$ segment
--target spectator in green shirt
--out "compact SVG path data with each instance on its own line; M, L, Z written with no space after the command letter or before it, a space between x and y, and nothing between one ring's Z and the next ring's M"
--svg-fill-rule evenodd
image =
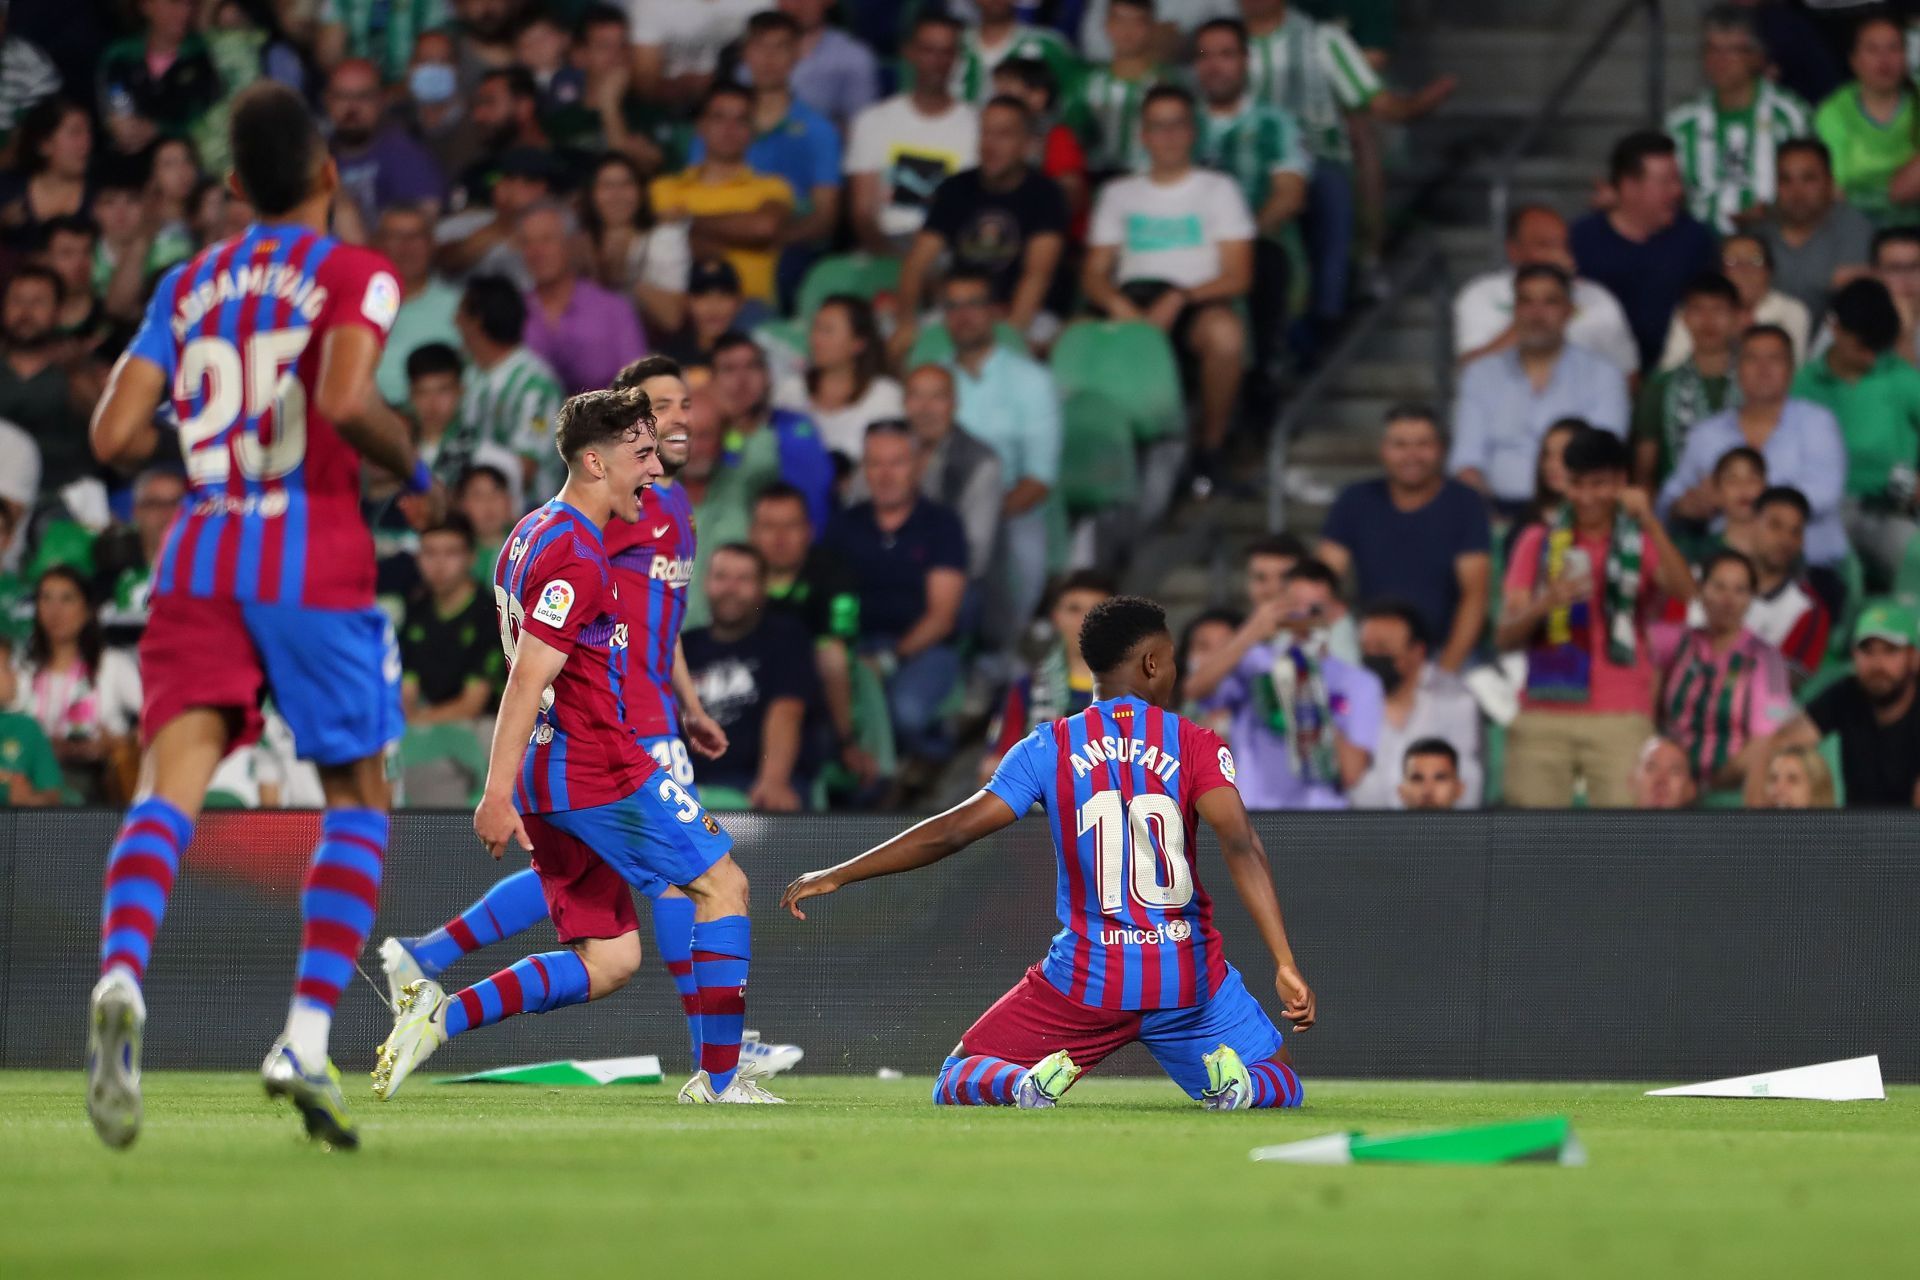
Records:
M1909 78L1902 28L1890 17L1875 16L1865 19L1856 30L1850 61L1856 80L1829 97L1815 113L1814 130L1832 154L1834 177L1847 199L1880 225L1920 222L1920 109L1916 109L1917 90Z
M1707 272L1691 281L1681 295L1679 318L1691 340L1691 354L1679 366L1654 373L1641 387L1632 418L1635 482L1656 491L1683 451L1687 432L1697 422L1738 403L1738 389L1733 377L1733 357L1741 326L1741 308L1738 290L1725 275Z
M17 694L17 681L12 660L12 640L0 633L0 807L37 807L58 804L63 800L60 768L44 731L32 716L10 709Z
M1849 540L1865 562L1871 584L1892 582L1915 534L1915 468L1920 459L1920 372L1891 352L1900 334L1900 317L1885 286L1873 279L1858 279L1836 292L1831 302L1829 326L1833 341L1825 355L1806 364L1795 378L1792 395L1826 406L1840 422L1849 463L1842 512Z

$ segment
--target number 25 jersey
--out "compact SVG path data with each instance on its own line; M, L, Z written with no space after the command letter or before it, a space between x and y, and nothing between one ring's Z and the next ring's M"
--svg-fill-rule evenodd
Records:
M333 609L363 608L372 604L375 572L372 539L360 511L360 457L315 406L322 352L329 333L340 328L365 327L383 344L399 308L400 292L393 270L382 256L297 225L255 224L236 238L212 245L162 276L128 354L152 362L166 375L189 486L186 500L164 541L154 572L154 594Z
M1064 928L1053 938L1041 972L1059 991L1082 1004L1105 1009L1144 1010L1189 1007L1210 999L1227 975L1227 963L1196 868L1198 798L1215 788L1234 785L1233 758L1217 735L1139 698L1125 697L1092 703L1085 711L1036 728L1005 757L986 788L1022 815L1036 804L1044 805L1057 856L1056 912Z

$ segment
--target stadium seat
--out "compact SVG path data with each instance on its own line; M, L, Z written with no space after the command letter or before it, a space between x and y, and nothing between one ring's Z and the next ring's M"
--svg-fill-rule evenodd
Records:
M398 764L404 790L409 773L424 782L431 776L433 785L444 785L450 777L463 776L469 780L469 795L465 803L477 803L486 778L488 763L487 751L469 723L457 722L410 727L399 743Z
M871 300L880 294L897 290L902 262L896 257L877 257L860 253L828 256L816 262L806 275L799 289L795 316L803 331L822 301L835 294L852 294Z
M923 325L902 367L908 371L924 364L939 364L949 362L954 356L953 344L943 323ZM1003 320L994 328L997 345L1021 354L1027 354L1027 346L1021 334Z
M1893 592L1903 603L1911 607L1920 604L1920 538L1914 538L1908 545L1895 577Z
M1061 387L1063 437L1058 490L1069 523L1118 507L1134 505L1139 497L1140 481L1135 440L1131 425L1113 394L1089 387Z
M1140 446L1183 436L1185 411L1177 362L1165 335L1153 325L1137 321L1082 321L1065 328L1053 349L1050 364L1063 397L1078 391L1096 391L1109 398Z

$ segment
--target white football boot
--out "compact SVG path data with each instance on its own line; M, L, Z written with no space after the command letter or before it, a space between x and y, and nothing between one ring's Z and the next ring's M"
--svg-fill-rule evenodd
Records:
M372 1074L374 1095L382 1100L390 1100L412 1072L449 1039L446 1029L447 995L438 983L430 979L419 979L402 988L393 1032L377 1051L377 1062Z
M131 1145L139 1134L143 1115L140 1058L146 1012L140 987L129 971L116 966L100 978L90 995L87 1052L87 1107L92 1123L103 1143L120 1150Z

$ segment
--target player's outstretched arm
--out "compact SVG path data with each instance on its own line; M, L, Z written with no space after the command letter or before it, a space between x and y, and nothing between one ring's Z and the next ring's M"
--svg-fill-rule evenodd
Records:
M924 821L867 852L831 868L806 873L793 881L785 890L781 902L797 919L807 919L798 904L809 898L825 895L854 882L930 866L1016 821L1019 815L1001 798L983 789L957 806Z
M496 721L484 794L473 819L476 833L494 858L499 859L510 840L529 852L533 848L513 802L514 787L539 713L546 688L559 676L568 655L523 630L518 639Z
M90 443L95 456L104 464L123 467L139 464L151 455L159 443L160 431L154 424L154 413L167 391L167 376L164 370L150 360L130 352L122 355L113 367L104 393L96 406L90 426Z
M1237 891L1276 963L1275 988L1282 1001L1283 1014L1298 1032L1312 1028L1317 1014L1315 996L1297 968L1273 884L1269 861L1236 788L1220 785L1202 795L1197 802L1198 812L1217 836Z

